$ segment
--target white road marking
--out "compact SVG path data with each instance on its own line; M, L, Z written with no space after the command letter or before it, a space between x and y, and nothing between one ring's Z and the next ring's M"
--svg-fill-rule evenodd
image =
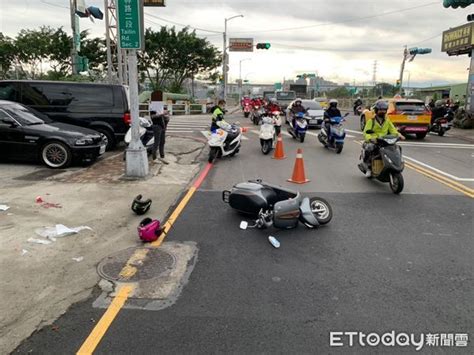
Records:
M474 182L474 178L460 178L453 175L440 170L429 165L425 163L419 161L413 158L406 156L403 157L406 159L412 161L420 165L430 169L438 173L446 176L457 181Z
M306 134L317 137L319 135L316 133L307 131ZM350 138L354 138L356 137L348 134L346 134L346 137Z
M399 142L398 144L403 146L424 147L446 148L471 149L474 149L474 144L469 144L447 143L439 143L417 142L411 142L407 141L409 142Z
M196 131L186 130L171 129L167 129L167 132L172 133L192 133Z
M348 129L345 130L348 132L353 133L361 135L363 135L363 132L359 131L352 130Z

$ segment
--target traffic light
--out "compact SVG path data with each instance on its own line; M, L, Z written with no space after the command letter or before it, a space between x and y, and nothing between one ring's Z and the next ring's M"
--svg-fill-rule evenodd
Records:
M422 48L414 47L409 49L409 53L412 55L423 54L427 54L432 52L432 49L430 48Z
M474 3L474 0L444 0L443 3L444 7L446 8L453 7L451 8L456 8L460 7L464 8Z
M270 43L258 43L256 46L257 49L266 49L266 50L270 49L271 45Z

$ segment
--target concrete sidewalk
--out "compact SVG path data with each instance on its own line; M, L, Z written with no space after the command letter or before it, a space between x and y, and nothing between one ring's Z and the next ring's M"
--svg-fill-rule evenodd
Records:
M74 168L60 173L44 168L13 164L2 164L0 175L2 182L0 189L0 203L11 207L6 211L0 211L0 234L1 238L0 267L0 289L2 302L0 306L0 353L10 353L19 343L33 332L53 322L73 304L88 297L91 291L100 279L96 271L97 263L112 253L129 247L141 245L136 230L138 224L145 216L164 220L170 208L175 204L190 181L199 171L202 160L200 155L206 144L189 138L169 139L165 151L169 165L152 164L150 177L142 181L130 181L122 179L124 166L123 153L119 152L85 169ZM54 227L57 223L68 227L87 226L93 228L52 241L37 235L37 228ZM130 208L133 199L138 193L153 200L151 210L144 216L136 216ZM34 202L37 195L51 205ZM38 244L29 238L43 240L44 244Z

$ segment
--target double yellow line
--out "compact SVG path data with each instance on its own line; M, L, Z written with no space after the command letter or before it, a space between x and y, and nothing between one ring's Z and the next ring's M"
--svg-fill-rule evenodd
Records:
M405 166L419 173L451 188L469 197L474 198L474 190L462 184L461 184L454 180L444 176L435 172L422 167L414 163L405 161Z

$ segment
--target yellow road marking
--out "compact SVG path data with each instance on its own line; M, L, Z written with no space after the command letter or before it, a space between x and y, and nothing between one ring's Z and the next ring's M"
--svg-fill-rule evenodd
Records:
M168 232L183 210L195 192L197 187L191 186L186 194L168 219L166 223L165 224L163 232L159 239L154 242L150 243L152 247L159 247L162 243L164 239L165 239Z
M135 286L132 285L123 285L119 290L112 302L109 306L106 311L76 354L81 355L88 355L92 354L112 322L118 313L125 303L129 295Z
M452 179L445 178L435 173L426 170L414 164L405 162L405 165L409 168L416 171L421 174L426 176L447 186L469 197L474 198L474 194L473 190L463 185L451 180ZM460 184L462 186L456 186Z
M137 270L136 266L137 262L142 261L147 256L149 249L137 249L132 255L129 259L126 264L121 271L119 275L121 278L125 279L129 279L136 274Z

